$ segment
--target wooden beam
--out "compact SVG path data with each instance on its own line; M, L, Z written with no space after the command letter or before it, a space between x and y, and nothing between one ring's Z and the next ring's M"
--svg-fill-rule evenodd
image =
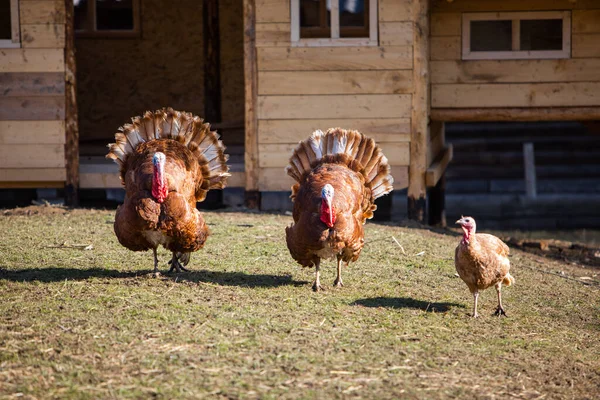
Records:
M65 57L65 135L65 151L66 171L65 194L65 203L69 206L74 207L79 205L79 144L78 113L76 97L76 65L74 35L74 7L73 0L64 0L66 18L65 29L65 47L64 51Z
M219 19L219 6L217 0L203 0L204 64L204 96L205 106L204 115L205 121L212 122L221 122L221 107L220 48Z
M451 144L446 147L442 153L430 166L427 170L426 175L426 184L429 188L435 186L443 175L449 163L453 157L453 147Z
M545 107L543 108L470 108L458 109L436 108L431 110L431 120L450 122L479 121L567 121L600 120L600 107Z
M425 220L426 190L425 176L427 165L426 166L429 110L430 106L429 91L429 0L417 0L413 6L414 35L413 64L413 83L414 91L412 97L411 132L408 201L408 218L422 222Z
M245 172L246 206L250 208L259 208L260 204L260 195L258 191L259 178L258 157L258 121L257 116L258 94L257 53L256 44L256 4L255 0L244 0L244 70L245 92L245 152L244 156Z

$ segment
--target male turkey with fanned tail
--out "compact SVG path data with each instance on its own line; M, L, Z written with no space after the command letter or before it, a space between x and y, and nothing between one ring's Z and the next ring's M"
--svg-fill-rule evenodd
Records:
M342 263L348 264L357 260L364 245L364 231L363 226L367 219L371 218L376 208L375 199L392 191L393 181L387 159L373 140L356 131L333 128L324 133L318 129L308 139L300 143L293 153L286 171L297 183L292 187L293 215L293 224L286 228L286 242L291 255L300 265L308 267L315 266L316 274L313 290L318 291L323 289L320 283L320 259L337 258L337 275L333 286L342 287L343 283L341 273Z
M116 143L110 144L107 156L120 164L120 176L126 191L124 203L117 209L114 227L117 238L122 245L133 251L153 250L154 260L154 273L158 275L157 247L161 245L172 252L171 269L181 272L189 262L191 253L203 247L209 232L201 214L196 208L196 203L204 200L208 191L212 189L223 189L229 176L225 149L216 132L210 131L210 125L200 118L189 113L175 111L170 108L147 113L132 119L132 123L124 125L115 136Z

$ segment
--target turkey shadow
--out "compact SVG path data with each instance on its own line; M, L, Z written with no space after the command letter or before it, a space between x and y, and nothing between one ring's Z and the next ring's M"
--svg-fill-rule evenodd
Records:
M17 282L42 282L46 283L63 281L67 280L74 281L86 280L92 278L107 278L124 279L150 275L153 271L149 270L123 271L111 269L95 268L84 269L51 267L47 268L40 268L8 269L0 266L0 281L5 280ZM301 286L307 285L309 281L295 281L290 275L248 274L240 272L223 272L204 270L186 272L178 274L172 273L167 273L163 269L161 273L163 277L172 278L178 282L185 281L199 283L211 283L223 286L258 287Z
M123 271L110 269L98 268L81 269L75 268L60 268L56 267L42 268L7 269L0 266L0 281L5 280L17 282L53 282L69 280L73 281L84 280L95 277L100 278L117 278L121 279L128 278L132 278L148 274L148 271Z
M400 298L377 297L375 298L359 299L350 304L360 306L377 308L382 307L400 309L409 308L422 310L426 312L448 312L451 307L455 307L466 308L462 304L442 302L444 303L430 302L409 298L402 297Z
M266 288L270 287L291 286L303 286L308 284L308 281L297 281L293 279L291 275L252 274L248 274L241 272L227 272L204 270L193 270L171 276L176 277L179 282L185 281L199 283L210 283L222 286L232 286L247 287L251 288L260 287Z

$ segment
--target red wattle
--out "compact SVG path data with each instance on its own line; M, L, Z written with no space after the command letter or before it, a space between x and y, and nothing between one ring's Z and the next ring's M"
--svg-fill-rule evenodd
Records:
M330 208L329 206L325 199L322 199L320 218L320 219L327 227L332 228L333 228L336 219L335 215L335 211L332 205Z
M154 170L152 182L152 195L158 203L163 203L168 195L168 189L166 183L162 174L161 173L160 169L155 167Z

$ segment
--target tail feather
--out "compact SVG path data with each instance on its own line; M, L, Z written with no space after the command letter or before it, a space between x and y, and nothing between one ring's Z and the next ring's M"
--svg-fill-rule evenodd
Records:
M393 178L390 174L390 167L387 159L373 139L367 137L357 131L349 131L338 128L331 128L325 133L317 129L309 138L299 143L294 151L286 168L286 173L298 182L302 181L304 176L316 166L326 155L328 162L334 162L345 163L350 168L363 175L365 179L365 184L371 191L373 200L390 192L393 188Z
M114 160L123 167L127 155L133 152L143 143L160 139L167 139L174 140L186 146L197 159L201 167L203 178L199 183L195 193L199 202L204 199L208 190L225 188L229 168L227 164L228 156L224 153L225 149L216 132L210 130L210 124L204 122L201 118L190 113L175 111L171 107L154 112L146 111L143 116L132 117L132 123L123 125L115 135L115 143L109 144L109 152L106 157Z
M515 280L513 276L508 273L507 274L503 279L502 283L506 286L510 286L515 283Z

